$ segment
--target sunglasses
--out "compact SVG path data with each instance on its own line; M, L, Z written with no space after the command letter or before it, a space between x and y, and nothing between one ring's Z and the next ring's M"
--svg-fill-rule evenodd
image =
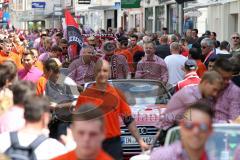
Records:
M182 120L181 122L180 120L180 125L184 127L184 128L188 130L192 130L196 127L198 128L200 132L208 132L211 128L211 126L210 125L205 123L201 123L189 121Z
M232 39L240 39L240 37L232 37Z
M208 47L206 46L201 46L202 49L206 49Z

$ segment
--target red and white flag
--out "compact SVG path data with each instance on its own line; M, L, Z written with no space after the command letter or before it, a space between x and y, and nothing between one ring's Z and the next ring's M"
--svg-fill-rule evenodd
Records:
M69 10L66 9L65 12L66 27L67 31L67 36L68 44L70 48L69 56L70 60L72 60L76 58L78 56L81 49L83 45L83 41L82 36L79 29L79 26L71 14Z

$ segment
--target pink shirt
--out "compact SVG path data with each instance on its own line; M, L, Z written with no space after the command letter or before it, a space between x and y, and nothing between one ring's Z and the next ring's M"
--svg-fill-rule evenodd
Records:
M183 147L182 143L180 141L176 141L176 142L170 145L162 147L155 148L151 154L150 160L190 160L190 159L186 151ZM204 151L201 156L200 160L208 160L209 155L207 155L206 151Z
M155 55L154 54L153 61L148 61L146 56L142 58L142 59L137 65L137 69L136 73L135 78L144 79L150 79L159 80L165 83L168 81L168 70L166 64L163 59Z
M231 81L227 88L225 89L220 93L214 106L215 112L215 119L214 117L215 122L221 122L225 121L226 122L229 120L235 120L240 114L240 98L239 100L240 94L240 88L237 86Z
M24 109L22 107L16 106L12 106L10 109L0 116L0 133L7 132L15 131L21 129L25 124L24 113Z
M171 98L167 105L167 107L164 113L162 114L158 123L159 127L160 128L165 130L169 128L174 125L175 122L184 118L184 113L188 108L188 106L198 101L199 100L203 99L202 95L199 89L198 85L194 85L196 86L188 86L183 88L174 94Z
M33 66L30 70L27 70L23 69L18 72L19 79L24 80L31 81L35 83L36 83L41 76L42 76L43 72L41 71L37 68Z

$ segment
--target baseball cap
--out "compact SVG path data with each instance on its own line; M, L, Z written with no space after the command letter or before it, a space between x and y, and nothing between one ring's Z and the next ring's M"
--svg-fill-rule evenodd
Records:
M196 60L192 60L190 59L186 61L185 64L184 64L186 69L192 70L196 70L197 69L197 65L195 61Z

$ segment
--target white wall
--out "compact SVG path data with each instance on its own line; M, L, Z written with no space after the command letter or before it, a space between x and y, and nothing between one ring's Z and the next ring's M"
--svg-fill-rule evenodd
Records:
M233 32L240 32L240 1L234 1L236 2L227 3L208 7L208 29L217 33L217 38L222 41L223 40L230 40L230 37Z

